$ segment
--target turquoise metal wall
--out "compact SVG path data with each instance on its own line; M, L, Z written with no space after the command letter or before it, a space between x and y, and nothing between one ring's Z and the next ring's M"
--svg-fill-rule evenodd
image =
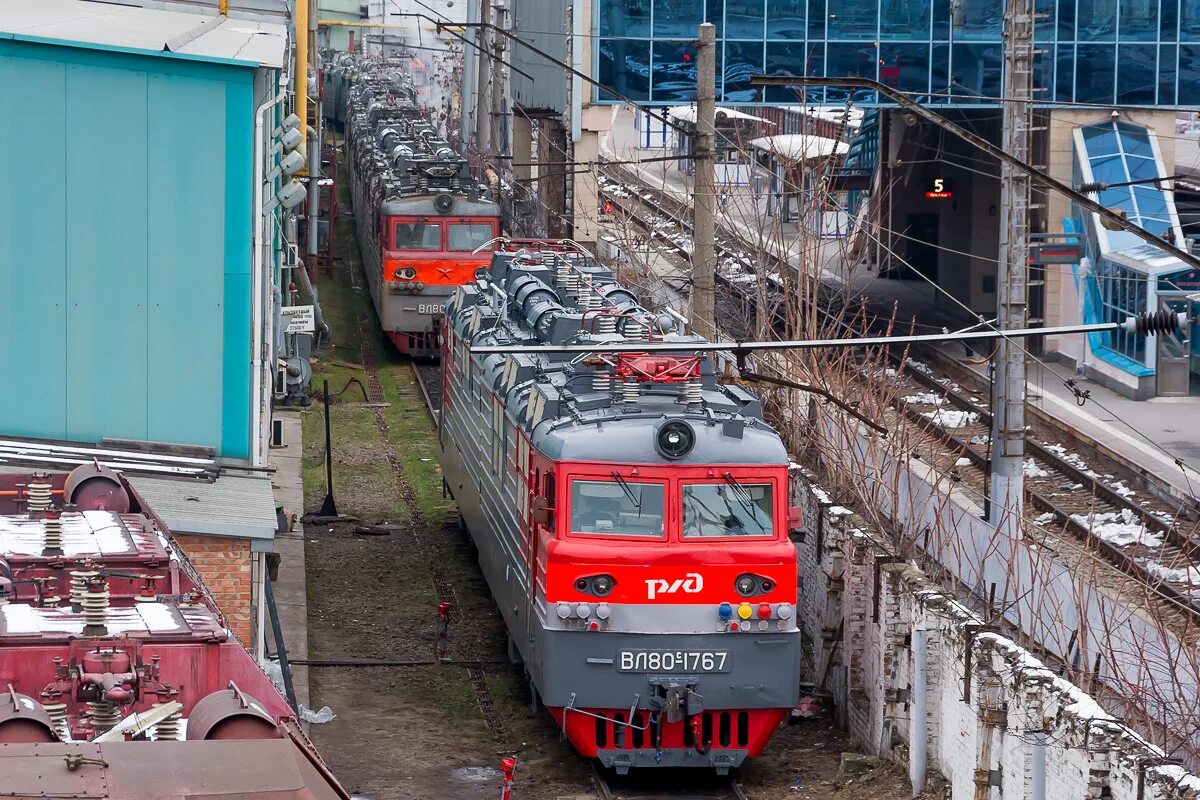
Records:
M179 58L0 40L0 325L0 434L86 441L117 437L212 446L223 456L245 459L250 453L251 231L253 68Z

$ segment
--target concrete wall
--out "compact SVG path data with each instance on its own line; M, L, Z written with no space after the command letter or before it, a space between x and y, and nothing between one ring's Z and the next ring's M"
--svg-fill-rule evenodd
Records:
M1155 766L1164 754L1100 708L1083 690L1057 675L1030 652L1003 635L986 630L983 619L928 580L915 566L895 557L881 535L832 500L807 476L799 476L797 502L805 507L806 540L798 546L800 563L799 616L806 642L804 670L835 693L839 716L867 752L907 763L915 787L931 789L936 781L948 787L948 798L1052 798L1058 800L1111 797L1115 800L1179 800L1200 796L1200 779L1175 766ZM977 795L976 778L998 783L1001 788ZM1042 775L1042 795L1035 790Z
M251 448L251 314L253 69L164 56L158 57L0 40L0 150L7 154L0 166L0 314L0 372L22 388L0 394L0 434L92 441L105 436L211 446L226 457L247 458Z

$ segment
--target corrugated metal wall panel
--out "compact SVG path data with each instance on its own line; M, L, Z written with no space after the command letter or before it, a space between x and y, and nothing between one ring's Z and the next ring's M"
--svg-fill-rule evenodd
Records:
M63 64L0 58L0 109L28 109L16 125L13 114L0 114L0 233L0 381L0 427L10 433L60 438L66 435L66 379L61 359L66 350L66 214L64 193L66 137L65 68ZM37 214L25 214L23 208L37 208Z
M0 106L12 113L0 114L0 186L0 311L0 376L23 383L25 390L0 392L0 433L90 441L109 436L209 445L226 457L248 457L250 446L250 292L253 99L253 70L195 62L0 41Z
M536 54L519 43L513 43L511 50L511 64L532 76L532 80L514 71L511 75L511 88L514 104L530 109L548 109L561 113L565 112L567 78L568 74L563 68ZM567 42L566 4L559 0L513 0L513 33L561 62L567 62ZM585 21L584 30L591 30L590 21Z

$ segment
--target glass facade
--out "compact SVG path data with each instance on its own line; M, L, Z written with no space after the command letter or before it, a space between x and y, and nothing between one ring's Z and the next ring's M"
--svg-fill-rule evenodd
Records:
M913 93L930 93L929 104L991 104L1001 90L1003 0L599 0L595 3L597 40L595 72L601 81L636 101L667 104L694 99L696 25L705 20L717 26L717 97L726 102L799 103L801 89L757 89L749 85L749 76L763 72L776 75L864 76ZM1200 0L1037 0L1038 94L1048 100L1148 106L1200 104ZM845 90L807 89L804 103L842 102ZM871 94L859 94L857 102L876 102ZM616 99L600 90L597 100Z

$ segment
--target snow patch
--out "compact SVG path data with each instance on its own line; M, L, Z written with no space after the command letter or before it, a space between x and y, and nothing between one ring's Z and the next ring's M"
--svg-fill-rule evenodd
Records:
M973 463L970 458L965 457L960 457L955 461L955 466L969 466Z
M951 428L958 428L976 423L979 418L979 413L970 411L962 411L950 409L940 409L930 412L923 412L923 416L944 427Z
M1172 568L1157 562L1147 561L1143 565L1150 575L1155 578L1170 583L1177 583L1200 587L1200 567Z
M1051 473L1040 466L1032 457L1024 461L1023 466L1023 472L1025 477L1030 478L1035 478L1048 477Z
M904 402L911 404L919 404L939 406L946 402L945 398L934 393L921 393L913 395L907 396L903 398Z
M1094 536L1118 547L1126 547L1132 544L1138 544L1151 548L1161 547L1164 540L1163 534L1149 531L1137 518L1133 511L1125 509L1115 512L1103 512L1086 515L1072 514L1071 519L1089 529Z

